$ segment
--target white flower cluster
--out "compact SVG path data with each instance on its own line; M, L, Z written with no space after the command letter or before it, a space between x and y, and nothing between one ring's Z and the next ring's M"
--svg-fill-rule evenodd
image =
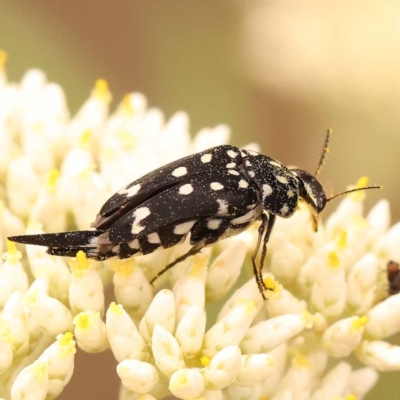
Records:
M400 223L389 229L389 207L386 201L379 202L367 216L363 217L363 194L355 193L346 197L325 224L314 234L307 210L301 207L292 218L278 221L271 238L265 276L270 300L263 302L253 277L240 286L238 279L257 238L257 228L249 229L237 238L228 239L178 265L158 280L154 289L148 281L170 261L185 252L186 245L146 256L126 260L88 261L82 253L69 260L47 255L44 248L27 245L23 254L12 244L5 241L6 236L27 233L64 231L73 228L87 229L104 201L116 190L154 168L185 155L227 142L230 134L225 126L203 130L191 141L186 113L178 113L166 122L160 110L147 108L146 99L140 94L128 94L112 115L107 112L111 97L105 80L99 80L90 97L74 117L70 118L62 88L47 81L42 71L30 70L19 84L8 83L3 66L6 55L0 52L0 190L2 201L0 212L0 245L7 248L0 266L0 397L8 400L56 398L71 378L74 365L75 345L89 353L111 350L118 362L117 373L122 381L119 399L160 400L172 394L181 399L194 400L251 399L296 400L361 399L375 384L379 371L400 370L400 347L390 345L385 339L400 331L400 294L388 297L385 267L389 259L400 260ZM104 286L112 282L116 301L105 306ZM366 367L353 369L351 359L341 360L353 353ZM211 303L223 304L217 312Z

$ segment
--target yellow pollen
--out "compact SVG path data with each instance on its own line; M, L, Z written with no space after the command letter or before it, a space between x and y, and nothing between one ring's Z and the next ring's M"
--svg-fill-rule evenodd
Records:
M34 378L41 382L44 382L47 376L48 372L48 366L47 362L43 361L36 361L29 367L30 372Z
M355 214L351 215L352 224L356 225L357 228L364 229L369 229L371 226L367 220L361 216Z
M308 369L312 368L311 367L311 364L309 359L304 355L298 352L297 351L292 361L293 365L299 367L304 367Z
M70 259L69 264L71 268L73 274L77 277L86 275L89 270L89 263L84 252L81 250L77 252L76 257L75 259Z
M86 129L80 136L78 141L79 147L83 148L87 146L90 142L91 136L92 136L92 132L90 129Z
M52 169L50 173L47 178L46 185L46 187L49 193L54 194L55 192L59 177L59 171L56 169Z
M270 367L274 367L276 363L275 358L269 355L266 355L267 359L267 365Z
M354 201L363 201L365 198L365 191L357 191L359 192L354 192L349 194L350 199ZM355 188L360 189L364 188L368 186L369 181L368 177L364 176L360 178L359 178L355 186Z
M8 322L4 319L2 315L0 313L0 340L5 341L9 342L7 343L11 343L13 342L13 338L11 328Z
M104 102L107 103L111 100L111 94L108 87L108 82L104 79L98 79L96 82L94 90L92 92L92 96L95 97Z
M17 250L16 243L7 240L7 250L8 251L3 254L3 259L13 265L17 264L22 257L22 256L21 252Z
M4 68L4 67L6 63L8 58L8 54L3 50L0 50L0 69Z
M357 399L356 395L352 394L351 394L347 396L346 399L347 400L357 400Z
M96 168L96 164L92 163L85 168L80 171L77 176L78 179L85 180L89 179L92 175Z
M362 329L367 323L368 321L368 317L364 316L360 317L354 317L351 322L351 324L352 328L358 331Z
M258 399L261 400L269 400L269 397L267 396L262 396Z
M203 367L207 367L205 366L209 365L210 361L211 361L209 357L205 356L203 356L200 358L200 362Z
M248 315L254 314L257 310L256 304L254 300L242 299L240 299L239 302L243 305L245 310L245 314Z
M267 290L264 291L264 295L269 299L273 297L274 298L276 299L280 297L282 290L282 285L277 281L270 277L267 277L264 279L264 283L267 289Z
M330 251L328 255L328 265L333 268L336 268L340 266L341 262L340 258L339 257L335 251Z
M123 315L123 305L119 304L114 303L116 302L111 302L110 306L109 307L110 311L119 316Z
M303 322L306 328L311 329L313 326L315 319L314 317L308 310L304 309L303 311L302 309L301 316L302 322Z
M123 130L119 130L118 132L117 130L117 135L121 143L123 148L127 151L132 150L135 146L135 141L132 134L130 132Z
M135 268L135 263L132 257L131 259L119 260L112 261L110 265L111 269L112 269L119 274L125 278L127 278L134 272Z
M74 339L73 341L73 334L70 332L66 332L65 334L61 334L57 335L57 341L59 348L60 354L60 358L65 358L72 355L76 353L76 343Z
M134 109L132 105L132 95L130 94L126 94L123 99L122 106L123 104L123 110L126 114L131 115L134 113Z
M206 264L208 260L208 257L202 254L198 254L193 257L193 261L189 276L195 278L201 278L202 274L202 273L206 267Z
M25 297L25 301L27 305L34 305L37 301L38 294L38 290L34 290Z
M337 245L338 246L340 250L344 250L346 248L347 242L347 232L346 230L342 230L339 234L339 235L336 241Z
M95 323L100 317L100 313L98 312L96 313L88 311L89 312L82 312L80 313L76 316L75 317L73 321L74 325L83 330L85 330L93 326Z

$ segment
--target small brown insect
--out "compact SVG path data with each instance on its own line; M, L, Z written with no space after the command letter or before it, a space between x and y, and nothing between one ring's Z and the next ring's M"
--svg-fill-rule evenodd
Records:
M387 277L389 284L389 295L392 295L400 293L400 267L399 263L391 260L387 263Z

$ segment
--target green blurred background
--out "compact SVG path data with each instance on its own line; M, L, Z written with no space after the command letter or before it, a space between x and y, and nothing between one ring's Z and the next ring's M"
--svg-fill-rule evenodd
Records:
M317 164L326 128L331 127L334 131L328 161L321 178L329 194L343 190L363 175L370 176L370 184L383 184L383 191L368 194L368 207L382 197L390 199L394 223L400 218L399 190L399 170L400 120L398 108L400 97L400 3L393 1L358 0L318 1L173 0L118 0L113 1L79 0L1 0L0 5L0 48L8 52L7 72L11 80L19 80L25 71L33 66L43 69L51 81L59 83L65 90L71 111L75 112L87 97L97 78L107 78L116 105L126 92L139 91L146 95L150 105L161 108L168 118L178 110L185 110L190 116L192 134L202 127L226 123L232 128L232 143L240 146L253 141L259 142L264 153L274 157L285 163L313 171ZM102 355L94 355L77 362L73 380L61 398L109 399L116 398L118 379L114 373L115 361ZM396 399L400 397L400 376L397 372L385 375L368 399Z

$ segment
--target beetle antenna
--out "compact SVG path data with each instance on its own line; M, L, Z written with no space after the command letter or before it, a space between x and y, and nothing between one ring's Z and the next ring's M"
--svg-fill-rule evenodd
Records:
M317 169L314 175L315 176L317 176L319 174L322 167L324 163L326 156L329 151L328 146L329 148L329 144L330 136L331 135L333 131L329 128L326 133L325 140L321 155L319 161Z
M328 202L336 198L350 193L364 190L375 189L382 189L382 186L367 186L369 187L356 188L348 190L338 194L334 195L331 197L326 199L327 203Z

